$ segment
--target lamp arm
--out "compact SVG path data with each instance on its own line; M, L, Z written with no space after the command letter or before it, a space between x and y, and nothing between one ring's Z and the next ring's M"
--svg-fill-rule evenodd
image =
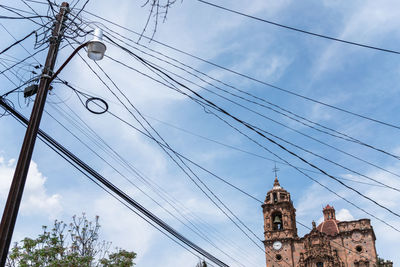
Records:
M91 42L85 42L76 48L73 52L67 59L60 67L51 77L48 83L49 84L54 80L63 69L70 61L79 51L90 43Z

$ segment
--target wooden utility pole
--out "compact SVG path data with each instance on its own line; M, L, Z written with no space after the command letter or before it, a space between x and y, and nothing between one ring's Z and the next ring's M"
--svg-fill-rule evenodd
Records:
M43 72L39 84L37 94L21 150L10 189L0 226L0 266L4 267L5 265L14 228L25 184L34 147L41 119L52 75L62 36L65 28L64 23L67 17L69 10L69 3L63 2L57 15L52 34L50 38L50 45Z

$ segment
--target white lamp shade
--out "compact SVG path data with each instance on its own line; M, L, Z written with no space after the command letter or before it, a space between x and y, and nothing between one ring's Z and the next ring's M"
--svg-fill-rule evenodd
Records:
M104 56L106 49L106 45L100 41L97 41L93 40L95 41L90 41L87 46L88 52L88 57L93 60L101 60Z
M88 51L88 57L93 60L101 60L104 56L104 54L106 50L106 46L103 42L103 32L101 29L97 28L94 30L93 39L88 43L87 47Z

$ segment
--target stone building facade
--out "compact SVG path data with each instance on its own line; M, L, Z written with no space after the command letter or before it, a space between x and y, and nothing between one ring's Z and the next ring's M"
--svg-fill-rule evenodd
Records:
M262 205L264 218L264 231L265 239L264 241L267 267L285 266L296 267L371 267L378 266L377 253L375 247L375 235L369 219L363 219L351 221L337 221L335 214L335 209L328 205L323 209L324 221L317 226L313 221L311 231L303 237L299 237L297 233L296 220L296 211L291 200L290 193L281 187L276 176L273 188L267 193L265 201Z

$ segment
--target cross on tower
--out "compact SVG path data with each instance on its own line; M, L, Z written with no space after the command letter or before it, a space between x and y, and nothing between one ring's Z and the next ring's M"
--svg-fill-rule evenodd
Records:
M273 171L275 175L276 178L277 176L277 172L279 171L279 167L278 169L275 162L275 167L274 165Z

